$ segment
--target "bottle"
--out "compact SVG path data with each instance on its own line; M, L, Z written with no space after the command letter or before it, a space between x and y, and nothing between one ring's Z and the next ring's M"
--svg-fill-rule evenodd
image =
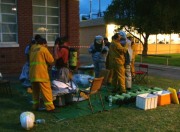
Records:
M0 74L0 80L4 79L3 78L1 71Z
M110 95L109 98L109 105L111 108L112 104L112 95Z
M131 74L130 65L126 65L125 70L125 76L126 74L125 79L126 87L130 90L132 86L132 78Z
M37 124L44 124L45 123L45 119L38 119L34 122Z

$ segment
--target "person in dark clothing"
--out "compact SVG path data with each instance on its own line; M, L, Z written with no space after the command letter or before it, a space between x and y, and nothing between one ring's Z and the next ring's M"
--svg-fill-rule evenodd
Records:
M103 38L102 36L98 35L99 36L95 36L94 42L91 44L88 50L89 52L92 56L93 64L94 62L95 77L98 77L100 72L100 70L105 69L106 69L106 64L105 66L106 60L106 59L109 49L108 47L104 45Z
M109 49L111 43L109 41L107 37L104 37L104 41L105 47L106 45Z
M58 75L57 79L65 83L68 83L69 79L69 64L68 66L69 58L69 49L67 45L65 45L66 43L66 39L65 41L64 37L58 37L55 41L54 57L56 61L55 65L57 69L58 73Z

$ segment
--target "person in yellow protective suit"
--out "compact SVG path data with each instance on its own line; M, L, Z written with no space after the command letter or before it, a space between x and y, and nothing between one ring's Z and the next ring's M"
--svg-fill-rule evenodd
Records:
M45 39L44 38L40 38L37 40L37 44L34 46L33 47L30 52L30 80L32 84L32 88L33 92L32 94L33 102L33 109L38 111L39 107L40 92L42 92L42 97L47 111L52 112L53 112L55 108L53 102L52 90L51 89L50 80L48 72L48 65L50 65L54 63L54 61L53 56L52 56L47 48L47 43Z
M120 91L120 93L124 93L126 92L125 81L125 66L124 68L125 60L125 54L127 51L127 46L123 47L120 43L121 35L120 37L119 33L117 33L113 36L113 40L110 46L109 53L110 68L114 69L113 70L112 85L113 86L115 91L121 90Z
M112 66L109 56L109 55L108 53L106 60L106 69L110 70L109 71L109 75L108 78L107 82L108 80L108 85L111 85L112 84L112 80L113 74ZM114 40L114 36L112 36L111 40L112 38L112 43ZM108 48L110 48L111 43L110 43Z
M127 38L131 41L131 47L133 52L132 53L131 67L131 71L132 77L133 79L135 76L135 58L137 53L136 46L133 40L133 38L131 34L127 34Z

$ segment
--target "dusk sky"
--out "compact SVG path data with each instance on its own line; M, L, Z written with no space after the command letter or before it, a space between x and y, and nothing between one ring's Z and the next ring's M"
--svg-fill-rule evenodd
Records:
M80 14L89 14L90 12L90 0L80 0ZM100 0L101 10L101 12L105 11L108 6L112 1L113 0ZM98 13L99 9L99 0L92 0L92 13Z

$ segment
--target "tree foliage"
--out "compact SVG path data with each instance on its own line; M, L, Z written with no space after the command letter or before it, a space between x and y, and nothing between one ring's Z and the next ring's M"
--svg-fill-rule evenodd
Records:
M135 29L138 33L142 35L144 39L144 42L140 41L143 45L143 54L147 54L148 40L149 35L154 34L163 33L167 34L168 33L180 33L180 0L113 0L111 4L104 13L104 19L106 23L113 23L119 25L121 25L121 28L125 28L126 31L129 32L133 29Z

